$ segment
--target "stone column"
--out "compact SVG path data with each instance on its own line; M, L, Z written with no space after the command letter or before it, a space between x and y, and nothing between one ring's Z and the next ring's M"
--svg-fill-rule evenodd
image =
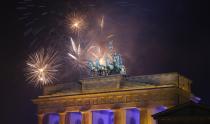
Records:
M154 112L154 108L150 107L148 108L147 109L147 116L148 124L156 124L156 122L153 118L152 116Z
M44 113L43 115L43 113L41 114L36 115L38 116L38 124L43 124Z
M126 110L122 108L118 109L113 110L114 114L114 124L126 124Z
M139 109L140 111L140 124L148 124L148 110L145 108Z
M92 124L92 111L88 110L90 111L85 111L81 112L82 114L82 124Z
M66 112L61 112L63 113L59 113L60 119L59 124L65 124L66 120L65 118L66 114Z

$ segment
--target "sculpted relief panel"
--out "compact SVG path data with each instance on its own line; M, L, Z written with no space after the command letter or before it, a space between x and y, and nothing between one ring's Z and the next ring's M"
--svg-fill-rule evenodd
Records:
M73 98L63 97L62 99L58 100L49 100L51 101L46 100L46 102L43 102L39 104L39 109L46 109L61 108L72 107L76 107L80 108L85 107L99 105L117 105L131 103L137 103L141 105L143 105L147 103L148 102L162 100L175 100L176 98L175 94L164 91L160 92L162 93L158 92L148 93L147 92L143 93L133 93L123 94L121 95L117 94L117 95L113 93L113 94L98 96L90 96L83 98ZM165 92L164 96L163 93L163 92Z

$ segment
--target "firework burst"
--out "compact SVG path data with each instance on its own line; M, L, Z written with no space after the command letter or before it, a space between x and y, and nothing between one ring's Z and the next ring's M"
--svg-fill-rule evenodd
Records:
M58 71L58 66L59 68L60 64L58 64L57 57L57 52L56 52L51 49L47 49L47 50L42 49L37 52L28 57L30 58L26 61L27 68L26 66L26 72L27 80L36 87L41 87L50 84L52 84L56 77L55 77Z
M67 23L71 30L75 33L79 34L79 32L80 32L86 28L87 27L87 23L85 21L85 17L80 14L73 13L73 14L67 17Z
M71 39L71 44L69 48L68 49L68 56L74 61L70 61L74 64L72 65L78 69L82 69L86 68L85 52L85 50L81 49L80 43L77 47L76 44L72 38Z

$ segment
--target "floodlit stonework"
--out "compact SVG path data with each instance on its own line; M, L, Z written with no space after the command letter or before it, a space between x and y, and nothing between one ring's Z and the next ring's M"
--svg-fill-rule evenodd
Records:
M53 86L49 86L44 88L43 95L32 101L38 106L38 124L46 124L44 117L52 113L56 114L59 118L58 120L59 124L79 123L86 124L109 124L103 120L100 120L99 114L112 113L106 116L111 118L111 120L109 123L118 124L151 124L155 123L152 117L151 117L155 112L159 112L160 107L164 108L168 108L178 104L183 103L191 99L193 96L191 92L191 80L177 73L166 73L162 74L147 75L137 76L130 76L114 75L102 77L90 78L81 80L77 83L70 83L58 84ZM81 122L77 121L73 122L73 116L67 119L67 116L71 115L72 112L77 112L81 113ZM130 117L129 112L135 114L134 118ZM99 113L96 112L101 110L106 110ZM94 117L93 115L97 115L98 117ZM112 117L113 112L113 119ZM139 113L137 111L138 109Z

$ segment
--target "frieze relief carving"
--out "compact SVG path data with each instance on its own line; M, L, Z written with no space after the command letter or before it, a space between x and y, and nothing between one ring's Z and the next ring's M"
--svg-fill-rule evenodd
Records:
M69 99L57 101L53 101L41 102L43 103L38 105L40 106L38 107L43 108L53 107L57 105L61 105L65 107L78 106L90 105L94 105L111 104L127 103L134 102L141 102L145 100L145 96L143 97L139 95L134 94L130 94L128 95L121 95L105 96L94 97L84 98L79 98Z

